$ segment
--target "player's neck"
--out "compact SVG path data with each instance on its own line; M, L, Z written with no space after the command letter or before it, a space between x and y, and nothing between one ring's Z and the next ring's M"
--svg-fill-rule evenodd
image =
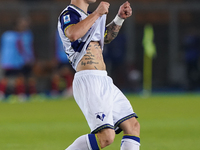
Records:
M89 5L90 4L83 2L85 1L80 0L82 1L76 0L75 0L70 3L76 6L81 9L87 14L88 9Z

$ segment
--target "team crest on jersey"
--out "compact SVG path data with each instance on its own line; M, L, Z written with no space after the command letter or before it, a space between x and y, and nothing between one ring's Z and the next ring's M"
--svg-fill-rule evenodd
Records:
M96 118L101 120L102 121L103 121L106 115L104 113L100 112L98 113L96 113Z
M64 24L66 24L70 22L70 17L71 16L67 15L63 17L64 21Z

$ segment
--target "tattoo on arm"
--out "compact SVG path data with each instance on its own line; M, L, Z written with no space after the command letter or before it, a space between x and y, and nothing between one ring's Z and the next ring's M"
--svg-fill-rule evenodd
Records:
M114 22L111 22L111 23L107 25L107 34L104 39L105 44L109 43L114 39L115 39L118 34L121 27L121 26L116 25Z

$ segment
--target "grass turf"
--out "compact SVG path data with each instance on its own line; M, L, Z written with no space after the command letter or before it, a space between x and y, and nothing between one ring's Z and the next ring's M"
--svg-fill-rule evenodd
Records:
M78 136L89 133L90 130L82 113L73 98L65 100L64 99L52 100L48 100L39 96L27 102L23 102L23 103L10 100L10 102L0 102L0 150L7 150L63 150L75 140ZM138 119L141 126L141 150L198 150L200 147L200 113L199 109L200 103L200 95L192 94L183 94L179 95L154 95L147 98L143 98L138 95L127 95L127 96L132 104L135 111L139 117ZM122 135L123 134L118 134L113 144L104 149L106 150L115 150L119 149Z

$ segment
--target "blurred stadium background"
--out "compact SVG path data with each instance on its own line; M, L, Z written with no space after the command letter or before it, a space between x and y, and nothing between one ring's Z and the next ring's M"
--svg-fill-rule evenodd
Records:
M138 119L141 125L141 149L156 150L195 150L199 149L200 131L199 111L200 73L200 0L130 0L133 10L133 16L124 23L123 27L118 36L111 44L105 46L104 54L108 72L111 76L118 87L127 93L127 95L139 117ZM4 72L1 66L0 73L0 97L2 101L0 104L0 149L11 150L23 150L27 149L38 150L64 149L79 136L90 132L84 117L72 97L56 97L67 89L67 96L71 96L71 89L67 85L71 85L71 76L74 72L68 69L58 69L59 63L56 59L55 53L56 49L56 35L57 19L59 14L70 2L70 0L0 0L0 37L8 30L12 30L13 24L19 16L27 16L31 19L31 24L30 28L34 37L33 47L34 47L35 60L33 64L31 85L36 86L36 90L27 102L19 103L19 100L26 100L23 94L24 90L19 91L19 99L15 94L13 86L3 96L5 89ZM156 55L153 59L152 84L153 95L149 97L143 97L137 94L142 92L143 86L143 65L144 49L142 44L144 33L144 26L149 23L152 25L154 30L154 42L156 46ZM111 4L108 17L108 23L115 17L119 7L123 1L119 0L108 0ZM105 149L119 149L121 136L117 136L114 144ZM96 4L91 5L90 10L94 10L98 4L99 0ZM66 72L70 73L70 77L62 78ZM27 82L20 79L20 83ZM17 85L12 82L11 86ZM13 81L13 77L8 79ZM22 89L27 87L20 86Z
M156 46L156 56L153 60L153 68L152 85L153 91L175 91L184 92L188 90L198 91L200 87L200 67L199 63L200 49L200 44L199 40L200 32L200 23L199 19L200 15L200 2L196 0L130 0L133 10L133 16L126 21L116 40L109 45L106 45L104 53L108 71L114 80L115 84L124 91L133 92L141 91L143 79L143 51L142 41L144 33L144 26L149 23L153 26L154 32L154 42ZM35 61L33 67L33 74L37 82L37 92L49 92L51 89L50 83L52 74L55 73L55 66L57 65L55 59L55 39L58 15L70 1L66 0L0 0L0 35L2 35L5 31L10 30L15 19L20 16L29 16L31 23L31 30L34 36L34 47ZM111 5L108 17L108 22L110 22L116 14L122 1L110 0ZM194 69L188 69L188 62L187 55L194 55L198 57L197 61L195 56ZM91 11L95 9L98 3L91 5L90 9ZM1 69L1 76L3 76L3 72ZM197 49L194 53L193 49ZM190 53L190 48L192 52Z

